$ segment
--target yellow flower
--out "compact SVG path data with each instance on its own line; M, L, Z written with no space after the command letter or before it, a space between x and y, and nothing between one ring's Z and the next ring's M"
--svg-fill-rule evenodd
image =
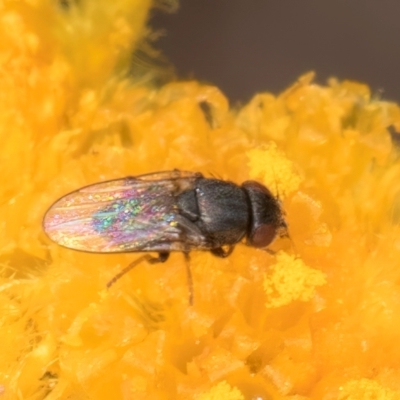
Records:
M281 95L259 94L240 110L229 110L229 102L217 88L192 81L154 85L161 72L151 66L129 68L132 52L146 50L146 22L150 1L138 0L67 2L28 0L3 3L0 13L0 145L0 261L0 392L5 398L48 399L236 399L249 398L278 399L400 397L399 347L400 281L399 201L400 197L400 171L398 143L400 112L398 105L372 98L367 85L331 79L325 87L313 83L313 74L306 74ZM49 241L42 229L42 219L49 206L62 195L93 182L175 168L199 172L240 183L251 178L268 186L281 200L291 239L278 238L267 252L239 244L231 256L223 260L204 252L192 252L190 264L193 276L194 305L190 307L184 257L175 252L165 264L151 265L142 262L106 291L106 284L140 254L93 254L71 251Z

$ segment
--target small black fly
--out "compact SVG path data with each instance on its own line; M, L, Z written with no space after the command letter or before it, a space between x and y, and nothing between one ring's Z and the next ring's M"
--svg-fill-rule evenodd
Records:
M64 196L53 204L44 217L44 230L53 241L67 248L89 252L111 253L122 252L158 252L158 257L144 256L132 263L108 283L109 287L124 274L144 259L152 263L166 261L171 251L183 252L188 260L189 251L198 250L209 251L217 257L226 257L231 254L235 245L244 239L247 245L258 248L266 248L277 235L287 234L287 227L279 201L268 188L255 181L246 181L240 186L228 181L205 177L200 173L173 170L108 181L87 186ZM191 286L190 270L188 277Z

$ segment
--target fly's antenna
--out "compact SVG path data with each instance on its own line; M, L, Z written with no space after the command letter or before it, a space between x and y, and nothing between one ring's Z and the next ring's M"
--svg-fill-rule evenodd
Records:
M282 238L286 238L290 241L292 249L297 258L298 253L295 245L293 240L288 231L287 226L285 223L285 231L281 236Z

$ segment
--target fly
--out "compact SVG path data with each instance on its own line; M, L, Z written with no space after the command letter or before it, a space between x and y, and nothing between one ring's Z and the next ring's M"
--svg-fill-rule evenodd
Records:
M232 182L211 178L206 178L200 173L173 170L108 181L87 186L64 196L54 203L47 212L43 222L44 230L53 241L67 248L88 252L101 253L136 252L158 252L158 258L146 255L135 261L122 271L109 282L108 287L144 259L152 263L165 262L172 251L183 252L187 260L191 251L196 250L209 251L217 257L228 257L238 242L245 240L245 244L258 248L266 248L277 235L287 235L287 227L279 201L268 188L255 181L246 181L240 186ZM192 301L191 276L188 268L188 277Z

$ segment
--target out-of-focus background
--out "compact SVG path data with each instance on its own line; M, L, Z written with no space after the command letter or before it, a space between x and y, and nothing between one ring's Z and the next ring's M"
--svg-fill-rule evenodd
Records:
M325 83L327 78L334 76L340 79L349 79L367 83L372 89L374 95L391 100L400 101L400 0L394 0L196 0L181 0L179 11L173 15L154 10L150 24L154 28L164 30L165 34L157 41L157 45L174 65L180 78L193 78L217 85L234 103L245 103L256 93L263 91L278 93L291 84L303 73L312 70L317 71L317 83Z

